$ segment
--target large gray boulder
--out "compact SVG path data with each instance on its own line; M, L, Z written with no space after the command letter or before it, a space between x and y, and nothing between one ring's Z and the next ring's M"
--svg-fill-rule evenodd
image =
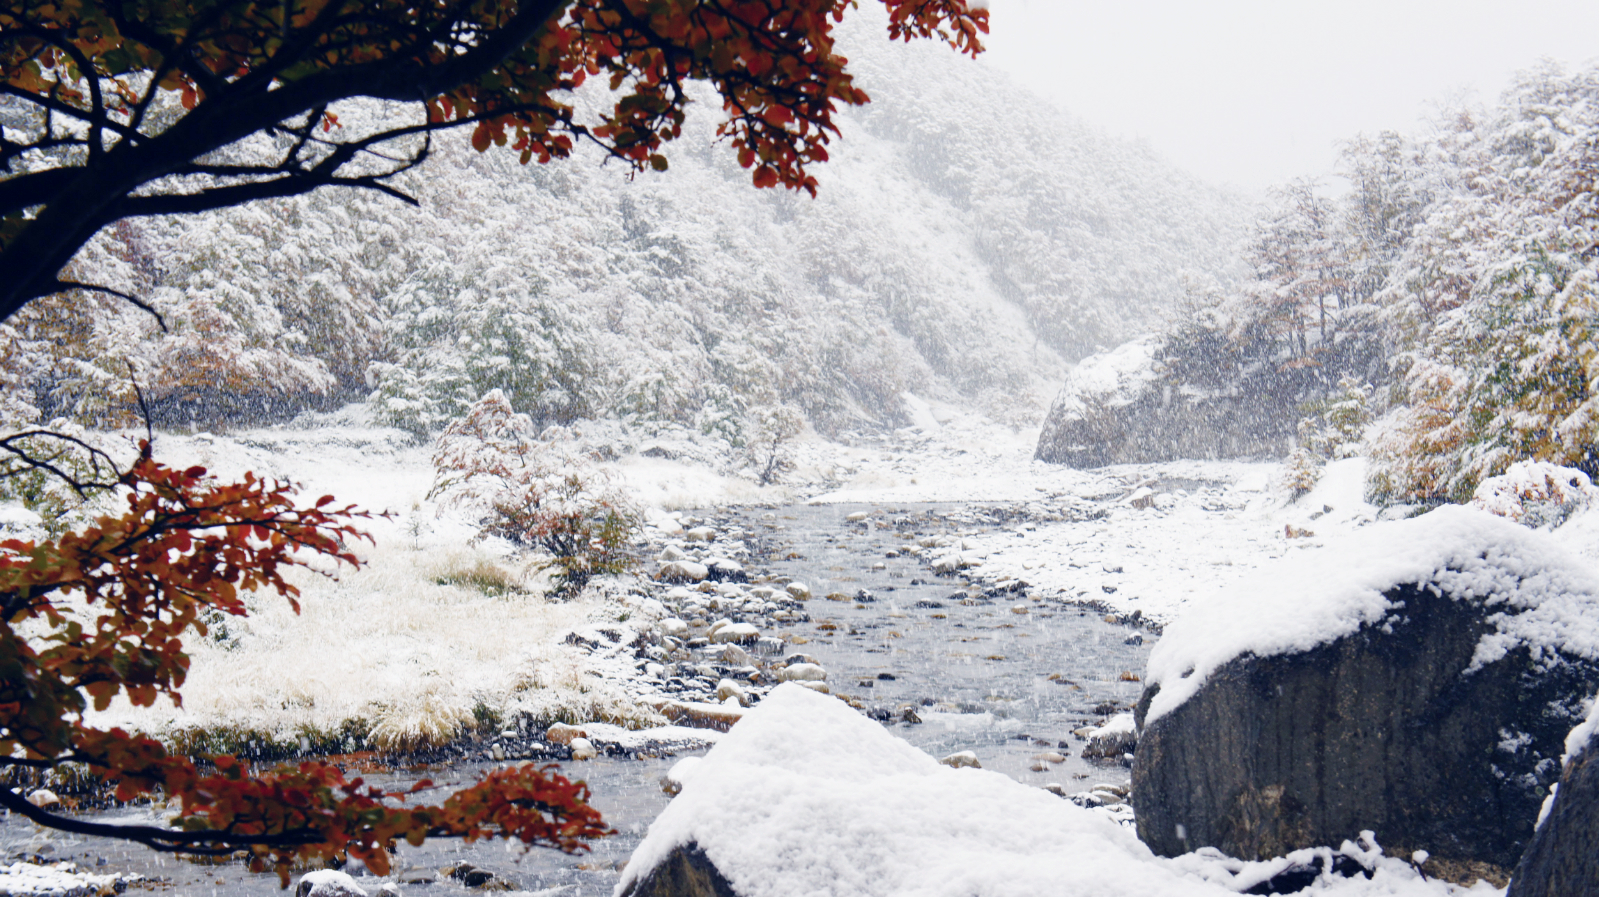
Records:
M1243 585L1200 616L1178 620L1152 655L1146 689L1135 710L1141 732L1132 772L1139 837L1158 854L1173 856L1207 846L1244 859L1278 856L1297 848L1340 843L1371 829L1390 854L1425 850L1441 861L1512 868L1530 839L1543 796L1558 774L1563 742L1599 681L1599 589L1585 568L1551 547L1544 536L1478 512L1450 507L1414 520L1375 526L1343 546L1309 553Z
M633 879L627 885L621 897L740 897L696 843L674 847L661 862L654 866L642 877Z
M1590 722L1567 745L1572 754L1568 759L1547 815L1541 823L1515 871L1506 897L1566 897L1570 895L1599 894L1599 800L1599 733Z

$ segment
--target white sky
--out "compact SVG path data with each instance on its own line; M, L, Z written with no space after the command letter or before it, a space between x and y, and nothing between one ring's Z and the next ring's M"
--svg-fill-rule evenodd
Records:
M1252 190L1330 171L1337 143L1357 133L1392 129L1411 133L1434 102L1467 93L1475 101L1493 101L1515 73L1547 56L1574 65L1599 56L1599 3L1586 0L1323 0L990 0L992 32L985 57L1095 126L1115 135L1145 138L1162 156L1202 177Z

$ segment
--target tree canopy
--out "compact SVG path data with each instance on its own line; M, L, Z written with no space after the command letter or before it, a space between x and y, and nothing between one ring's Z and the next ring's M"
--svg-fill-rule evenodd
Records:
M592 141L636 169L667 167L662 145L681 134L690 79L712 83L727 115L719 129L757 185L816 191L811 164L826 160L838 105L868 102L834 49L833 28L857 5L849 0L433 0L422 2L327 0L172 2L168 0L5 0L0 9L0 316L9 316L30 299L85 286L62 278L61 270L98 230L122 218L201 211L340 185L401 194L386 181L426 159L430 132L470 126L475 147L506 146L527 162L566 157L578 139ZM940 37L962 52L979 53L988 13L959 0L878 0L889 10L889 38ZM362 97L404 104L408 110L376 128L348 131L339 122L338 103ZM569 94L592 76L607 79L615 103L591 122L579 116Z

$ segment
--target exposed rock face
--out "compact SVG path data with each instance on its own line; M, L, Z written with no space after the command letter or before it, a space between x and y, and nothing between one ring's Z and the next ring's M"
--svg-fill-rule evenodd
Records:
M1142 731L1132 772L1139 836L1156 852L1170 857L1208 845L1243 859L1277 856L1297 848L1354 840L1362 829L1372 829L1390 854L1426 849L1435 857L1513 866L1531 838L1543 793L1556 776L1565 736L1580 717L1581 700L1599 684L1599 666L1588 660L1547 651L1541 666L1525 646L1466 674L1482 636L1495 630L1492 615L1506 607L1452 599L1426 586L1400 585L1382 594L1399 610L1346 636L1299 653L1235 657L1212 674L1192 697L1145 727L1146 714L1159 686L1147 688L1135 711Z
M1045 420L1034 458L1078 468L1187 459L1281 456L1291 448L1304 403L1325 398L1342 372L1362 373L1373 366L1370 349L1354 343L1334 347L1317 365L1282 364L1255 351L1240 351L1223 334L1201 331L1164 336L1147 336L1083 360L1069 375Z
M622 897L740 897L697 844L690 844L675 848L665 859L642 878L633 881Z
M1599 733L1589 738L1585 751L1569 761L1563 773L1549 815L1538 829L1515 872L1506 897L1563 897L1570 895L1599 893L1599 783Z

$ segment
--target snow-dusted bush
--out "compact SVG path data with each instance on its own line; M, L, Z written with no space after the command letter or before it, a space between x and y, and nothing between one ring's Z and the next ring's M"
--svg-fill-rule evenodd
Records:
M494 388L473 405L466 416L449 424L436 442L433 460L436 476L430 495L443 498L446 505L466 506L483 514L482 534L502 537L515 544L549 552L561 591L581 589L593 575L622 572L632 565L624 547L641 527L642 513L605 471L556 440L539 440L528 416L516 412L502 391Z
M792 440L804 430L804 417L798 409L788 405L779 404L754 408L748 417L743 458L745 465L755 473L758 484L763 486L771 484L784 473L793 469Z
M1575 512L1589 506L1599 494L1587 474L1575 469L1538 461L1519 461L1512 464L1504 474L1483 480L1478 486L1469 505L1534 528L1559 526Z
M1324 466L1321 458L1303 445L1294 449L1285 460L1279 475L1279 482L1282 489L1292 499L1296 499L1314 489L1320 479Z

